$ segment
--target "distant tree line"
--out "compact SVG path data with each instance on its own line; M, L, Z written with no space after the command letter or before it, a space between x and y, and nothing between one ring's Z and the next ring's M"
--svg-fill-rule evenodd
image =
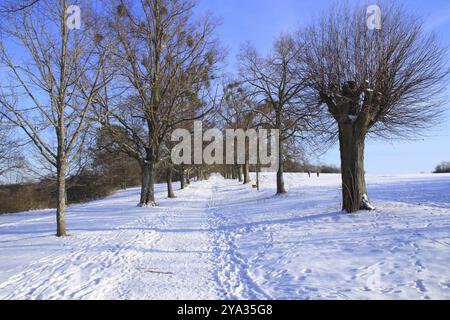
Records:
M434 173L440 174L441 173L450 173L450 162L443 162L437 166L436 167L434 171Z
M313 173L316 172L328 174L335 174L340 173L340 168L336 166L332 165L325 165L321 164L317 165L306 163L301 163L294 161L290 160L286 160L285 163L285 172L301 172L305 173L309 172Z

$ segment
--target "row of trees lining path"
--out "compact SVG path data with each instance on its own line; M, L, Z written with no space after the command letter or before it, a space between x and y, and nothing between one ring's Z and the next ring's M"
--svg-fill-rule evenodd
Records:
M56 176L57 185L57 236L65 236L66 178L80 166L80 159L93 132L100 129L117 150L139 162L142 178L139 206L157 206L154 191L156 165L165 169L169 196L174 197L172 181L175 172L180 173L182 187L190 181L189 174L195 170L197 176L203 176L207 169L205 165L175 167L169 158L174 144L170 140L171 131L180 127L193 131L193 121L201 120L204 127L278 129L280 133L279 164L277 171L277 194L286 193L283 178L285 160L311 148L324 149L334 142L339 141L341 164L343 209L349 213L372 208L365 183L364 149L367 138L408 137L436 125L443 113L444 102L442 96L448 76L447 53L434 34L426 32L422 21L394 3L385 4L382 9L382 29L370 31L366 24L366 8L355 6L336 6L321 18L293 33L281 35L275 42L270 54L263 56L249 45L244 46L238 57L239 69L234 77L223 76L221 63L226 55L215 34L216 24L210 17L194 18L195 2L188 0L105 1L100 11L87 1L81 1L83 28L72 30L65 24L69 17L67 0L39 0L25 2L21 5L6 1L1 7L0 64L7 74L0 84L0 111L3 127L20 129L39 156L43 167ZM245 183L250 183L250 156L247 149L245 164L233 166L238 178ZM25 157L32 158L28 151Z

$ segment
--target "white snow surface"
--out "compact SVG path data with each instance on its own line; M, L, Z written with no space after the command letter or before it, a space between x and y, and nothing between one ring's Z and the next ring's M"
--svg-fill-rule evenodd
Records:
M129 189L103 200L68 207L66 220L70 238L54 237L55 225L54 209L0 216L0 299L450 299L450 175L439 175L367 176L370 197L377 210L349 215L340 211L340 175L330 175L308 178L307 174L285 174L288 195L275 196L275 175L263 174L261 191L213 175L208 181L192 183L187 190L177 190L178 199L167 199L164 185L157 185L158 208L137 208L139 189Z

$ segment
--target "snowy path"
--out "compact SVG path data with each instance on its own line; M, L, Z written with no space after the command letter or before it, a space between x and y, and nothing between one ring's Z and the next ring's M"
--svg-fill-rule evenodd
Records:
M138 190L134 189L108 199L81 206L74 206L68 210L68 225L73 236L63 239L57 239L51 235L50 231L53 226L53 213L46 211L37 214L46 216L42 218L23 219L27 214L2 216L0 221L11 220L15 222L0 223L0 256L3 261L20 257L20 249L29 253L27 247L42 251L34 252L15 268L21 271L4 281L0 277L0 299L50 299L59 298L82 299L207 299L216 298L216 289L210 276L212 259L207 222L209 191L199 183L182 192L184 199L162 200L158 208L136 208ZM158 196L163 197L164 193L162 185ZM39 231L44 221L47 228ZM52 253L48 255L48 247L52 247ZM6 277L11 272L5 271Z
M214 176L210 180L191 184L187 190L177 191L178 199L166 200L164 184L157 187L159 208L136 208L139 189L127 190L106 199L69 208L67 215L71 237L60 239L54 237L54 210L0 216L0 299L321 299L356 299L379 298L406 299L450 299L450 176L368 176L369 190L378 211L356 215L345 215L339 212L339 176L324 176L319 179L308 179L303 175L287 174L285 179L290 194L280 197L274 196L274 176L263 176L263 190L258 192L246 186Z

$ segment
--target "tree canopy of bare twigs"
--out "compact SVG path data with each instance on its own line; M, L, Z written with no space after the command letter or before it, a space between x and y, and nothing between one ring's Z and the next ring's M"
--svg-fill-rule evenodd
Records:
M31 7L39 2L39 0L3 0L1 5L0 6L0 14L17 13L17 12L25 10Z

